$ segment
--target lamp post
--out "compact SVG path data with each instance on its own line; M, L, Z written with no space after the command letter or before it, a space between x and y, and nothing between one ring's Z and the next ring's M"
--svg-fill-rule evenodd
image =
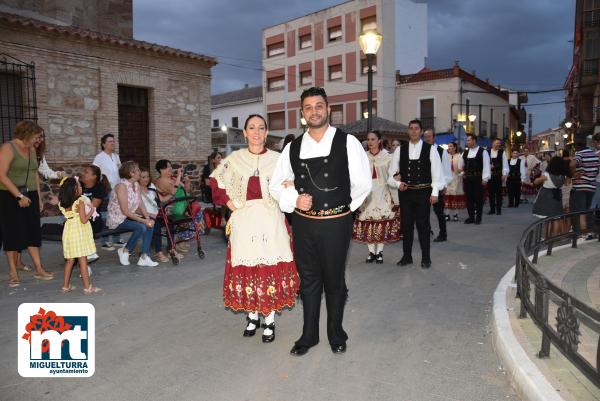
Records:
M470 114L469 116L468 114L469 128L468 133L473 133L474 122L476 121L477 117L475 114Z
M383 36L374 30L366 30L359 38L360 47L367 59L368 65L368 95L367 110L368 114L367 119L367 133L371 131L372 117L372 100L373 84L372 79L373 71L372 67L373 63L373 58L379 49Z

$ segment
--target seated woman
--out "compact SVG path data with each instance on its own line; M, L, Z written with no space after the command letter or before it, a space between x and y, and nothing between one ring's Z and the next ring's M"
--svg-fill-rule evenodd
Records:
M98 211L100 215L93 220L90 220L93 233L95 235L101 232L105 226L104 221L102 217L101 212L106 211L106 203L104 200L111 189L110 184L106 176L102 175L99 167L94 165L89 165L84 168L80 181L82 185L82 194L91 200L92 206ZM93 255L88 256L88 262L96 261L99 257L95 252Z
M161 229L163 225L161 219L157 218L159 213L158 198L156 187L151 181L149 170L145 168L141 168L140 185L142 201L149 215L155 222L152 243L155 253L154 258L156 261L164 263L170 261L169 257L162 252L162 242ZM184 255L176 254L178 258L182 259Z
M141 191L139 185L139 181L141 173L138 164L132 161L127 161L120 166L119 171L120 181L111 193L108 208L107 227L111 229L123 229L132 231L131 236L123 248L118 249L119 260L122 265L129 265L129 255L134 249L138 241L142 238L142 252L137 264L139 266L155 267L159 264L152 260L149 255L153 233L154 221L150 217L141 199Z
M161 203L165 203L175 197L177 192L181 188L187 194L191 193L191 183L188 177L183 177L183 171L182 167L174 171L170 160L162 159L156 162L155 168L160 175L156 181L156 186L159 199ZM204 224L200 221L202 217L200 204L195 201L192 207L192 214L197 224ZM186 252L189 251L189 245L185 242L180 242L177 246L178 251ZM185 233L177 234L183 236L182 241L190 240L193 237L193 230L191 229Z

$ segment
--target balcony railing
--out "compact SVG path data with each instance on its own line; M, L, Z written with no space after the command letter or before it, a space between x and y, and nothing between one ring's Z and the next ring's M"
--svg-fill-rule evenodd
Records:
M582 71L582 75L587 76L597 76L598 74L598 59L587 59L589 60L584 60L583 65Z

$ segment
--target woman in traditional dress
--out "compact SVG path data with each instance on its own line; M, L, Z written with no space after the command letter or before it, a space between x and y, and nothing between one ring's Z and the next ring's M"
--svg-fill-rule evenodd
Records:
M367 134L368 151L366 152L371 166L372 184L372 190L359 209L359 213L353 227L353 240L367 244L369 253L365 263L383 263L383 250L384 244L398 241L401 237L400 220L393 208L392 188L387 185L388 175L388 170L392 157L382 146L381 135L377 130Z
M275 340L275 312L281 312L284 307L293 308L298 291L299 280L292 252L290 235L285 222L285 218L276 201L270 196L268 188L279 154L264 147L268 132L266 120L261 116L254 113L248 117L244 125L243 133L249 148L235 151L220 163L210 176L213 200L216 204L225 205L232 211L228 224L229 238L226 259L223 290L224 305L234 311L243 311L247 313L247 325L243 333L245 337L253 336L260 323L259 313L264 316L262 341L266 343Z
M450 221L450 210L455 211L451 219L456 222L459 221L458 210L465 209L466 207L466 200L463 187L463 178L459 171L458 164L459 166L459 161L462 155L459 151L456 143L453 142L448 145L448 151L451 161L452 180L448 186L447 186L445 198L445 206L446 212L445 217L447 221Z

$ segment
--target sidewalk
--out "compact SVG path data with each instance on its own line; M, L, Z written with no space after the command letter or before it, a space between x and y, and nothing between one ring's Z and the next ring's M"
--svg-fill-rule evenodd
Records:
M541 345L542 333L530 318L519 319L520 301L516 296L516 287L513 267L501 281L494 297L494 326L495 348L511 377L512 383L523 400L554 400L577 401L600 400L600 390L591 382L552 345L549 358L541 359L537 357ZM600 244L596 241L580 241L576 250L568 245L556 248L550 257L541 252L537 266L544 273L546 277L582 301L600 308ZM581 343L579 348L584 357L595 365L597 341L582 325ZM556 308L551 307L549 313L551 323L555 320Z

